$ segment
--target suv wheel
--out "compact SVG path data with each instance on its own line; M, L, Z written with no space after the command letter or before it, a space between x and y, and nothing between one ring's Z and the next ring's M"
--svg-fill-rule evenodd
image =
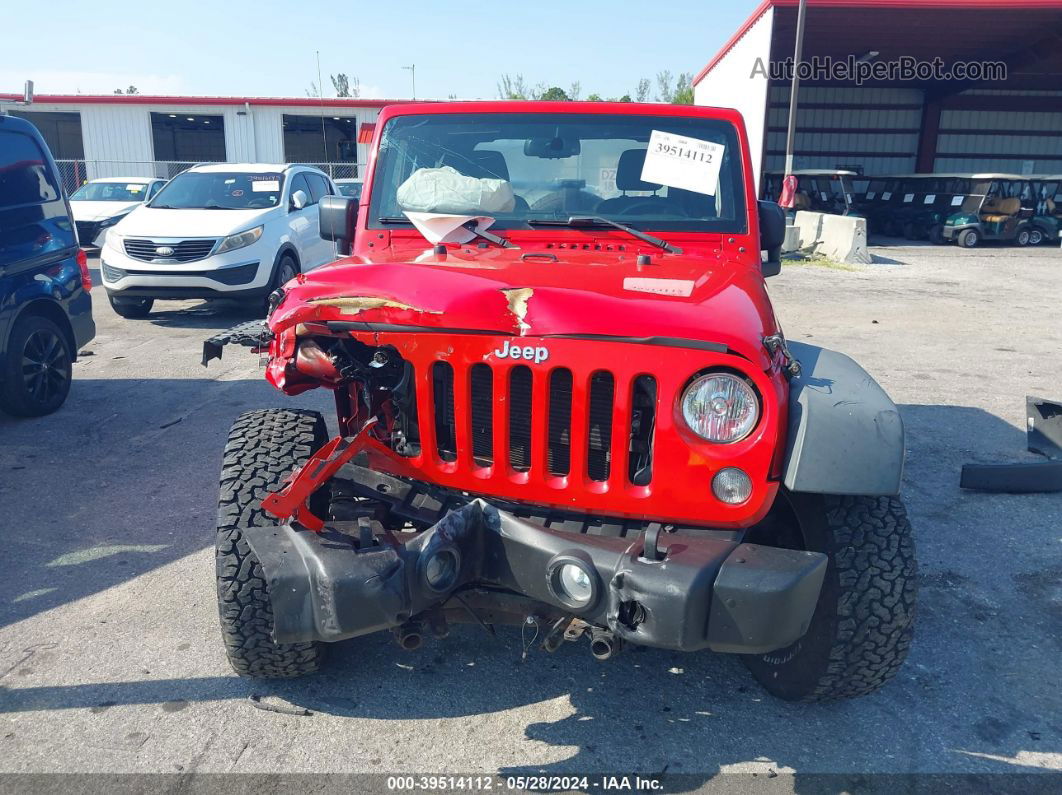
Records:
M903 505L898 498L885 497L791 494L782 492L777 512L752 533L758 542L827 553L829 563L814 616L806 635L790 646L762 655L746 655L745 662L761 685L773 695L788 700L814 702L861 696L877 689L894 676L906 658L912 639L917 583L917 569L911 528Z
M265 296L262 300L262 305L267 315L269 308L269 297L274 291L292 279L296 277L300 271L298 264L291 255L285 254L280 261L273 279Z
M3 370L0 380L0 409L14 416L41 416L56 411L65 401L71 385L73 355L66 337L60 328L49 319L32 315L19 321L12 331L9 341L6 360L0 362Z
M965 229L959 235L957 241L959 245L964 248L973 248L977 246L980 241L980 236L976 229Z
M144 298L116 297L108 294L108 299L112 308L119 316L129 319L142 319L148 316L153 306L154 298Z
M268 585L259 561L243 537L242 528L275 526L279 522L261 510L261 502L266 494L280 488L293 469L302 464L328 440L325 421L319 412L300 410L270 409L245 412L232 425L225 449L221 473L216 542L216 573L220 622L229 662L239 675L255 678L289 678L315 672L324 653L322 644L315 642L279 644L272 641L273 615ZM311 499L315 512L324 516L327 510L327 495L322 490Z

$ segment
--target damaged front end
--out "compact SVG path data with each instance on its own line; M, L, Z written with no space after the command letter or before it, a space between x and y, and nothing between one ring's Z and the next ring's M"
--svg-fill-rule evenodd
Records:
M391 629L404 647L416 648L424 634L445 635L449 623L534 624L543 630L543 647L550 649L587 631L596 656L607 657L624 642L684 651L705 649L737 653L763 653L791 644L807 632L826 570L826 555L743 543L741 533L696 529L669 532L651 522L639 536L576 534L548 527L536 516L521 517L486 500L435 490L370 471L355 463L365 436L360 434L339 451L323 451L280 492L263 503L267 511L291 519L320 480L333 484L333 503L356 496L346 520L328 521L315 533L297 522L243 530L244 537L261 562L272 595L275 642L336 641Z

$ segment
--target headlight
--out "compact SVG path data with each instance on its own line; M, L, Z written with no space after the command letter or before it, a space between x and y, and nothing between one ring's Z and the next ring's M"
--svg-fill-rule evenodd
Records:
M257 241L261 236L263 232L264 226L259 226L241 233L235 234L224 238L215 253L222 253L248 246Z
M99 222L99 228L101 229L111 227L115 225L125 217L125 214L121 215L108 218L103 220Z
M682 396L682 415L688 427L699 436L713 443L730 443L738 441L748 436L756 425L760 411L758 398L750 385L742 378L729 373L710 373L696 379Z
M113 228L106 229L104 244L106 246L110 246L115 249L121 250L121 244L122 236Z

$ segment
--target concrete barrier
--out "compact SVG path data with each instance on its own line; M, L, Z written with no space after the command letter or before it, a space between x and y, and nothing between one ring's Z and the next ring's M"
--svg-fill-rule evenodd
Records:
M799 238L799 249L839 262L858 264L869 264L871 259L867 246L866 220L861 218L805 211L798 211L795 216L794 224Z

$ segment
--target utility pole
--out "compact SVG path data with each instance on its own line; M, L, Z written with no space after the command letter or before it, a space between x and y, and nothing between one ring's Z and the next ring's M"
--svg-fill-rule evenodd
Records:
M794 147L798 101L799 79L799 67L801 62L805 23L806 0L799 0L794 58L794 70L791 85L789 115L786 148L785 172L786 178L793 174Z
M412 65L400 67L404 70L408 70L411 72L412 94L411 98L415 100L416 98L415 79L415 64Z

